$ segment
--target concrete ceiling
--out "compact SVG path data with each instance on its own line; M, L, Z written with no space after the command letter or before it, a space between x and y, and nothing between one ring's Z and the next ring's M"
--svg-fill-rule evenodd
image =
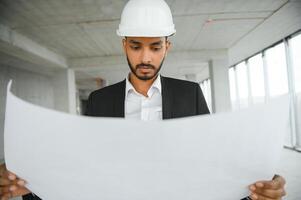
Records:
M17 0L2 0L0 4L0 21L11 28L56 52L68 58L88 57L97 56L118 55L122 54L119 38L116 36L115 31L118 26L121 11L126 2L125 0L116 0L112 1L104 0L69 0L61 1L57 0L47 1L29 0L25 1ZM286 2L286 0L254 0L250 1L232 0L169 0L168 2L174 14L174 19L177 30L177 34L174 40L174 51L228 48L269 16ZM212 21L208 23L207 19Z
M127 1L125 0L53 0L49 1L31 0L0 0L0 24L6 26L41 45L53 52L66 58L69 62L71 67L76 67L78 78L100 77L106 77L114 82L127 70L125 59L122 57L121 40L115 33L117 27L119 22L122 9ZM288 0L254 0L250 1L234 0L166 0L170 7L173 13L177 31L176 36L171 39L173 43L173 51L175 54L183 52L201 52L226 50L235 44L269 17L280 8L288 2ZM90 60L101 60L104 58L114 59L108 64L100 63L92 68L90 68ZM204 62L208 61L208 57L195 62L199 67L204 66ZM189 60L187 63L193 65ZM170 60L176 57L171 56ZM191 60L196 60L197 56ZM79 63L84 63L80 67ZM186 63L184 59L182 63Z
M28 71L43 75L48 75L50 76L54 74L56 70L57 69L51 68L42 68L39 66L33 63L19 58L5 53L0 51L0 65L14 67Z

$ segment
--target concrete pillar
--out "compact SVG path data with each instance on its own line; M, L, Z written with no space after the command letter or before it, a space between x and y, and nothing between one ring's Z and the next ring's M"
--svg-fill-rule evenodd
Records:
M74 70L70 69L59 69L61 70L57 70L53 76L53 84L54 104L54 108L57 110L70 113L72 114L76 114L76 90L75 77Z
M213 60L209 61L209 73L211 81L212 106L212 112L214 113L223 112L231 110L230 89L229 85L228 70L228 60L226 59L219 59L217 60Z

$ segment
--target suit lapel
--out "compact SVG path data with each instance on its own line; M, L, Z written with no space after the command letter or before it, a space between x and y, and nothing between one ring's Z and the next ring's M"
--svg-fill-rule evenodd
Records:
M169 80L162 76L160 76L161 78L162 96L162 118L164 119L168 119L172 118L172 99L173 97L172 90L169 86L168 81Z
M116 91L115 92L116 97L115 100L114 105L115 103L114 109L115 117L125 117L124 111L125 105L125 94L126 82L125 80L121 82L120 83L120 87L117 87Z

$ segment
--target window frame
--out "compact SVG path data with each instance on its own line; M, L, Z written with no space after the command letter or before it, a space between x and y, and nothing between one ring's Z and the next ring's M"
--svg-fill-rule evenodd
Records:
M284 44L285 49L285 53L287 76L288 92L290 103L290 127L291 131L290 140L291 140L289 146L286 145L285 147L296 151L301 152L301 131L298 126L297 120L300 120L301 115L299 116L297 112L297 97L295 89L295 78L293 73L294 71L294 67L292 61L292 54L290 46L290 39L291 39L301 34L301 30L299 30L276 42L260 51L255 53L248 57L230 66L229 65L229 70L233 68L234 75L234 79L233 81L235 85L236 103L238 105L234 106L232 104L232 108L236 109L240 109L240 96L238 92L237 71L236 67L241 63L245 62L247 69L247 76L249 100L249 105L253 105L253 100L252 91L250 90L251 86L250 79L249 60L260 53L263 63L263 69L265 97L265 102L267 102L271 99L270 92L270 88L269 84L268 75L266 55L266 51L282 43Z

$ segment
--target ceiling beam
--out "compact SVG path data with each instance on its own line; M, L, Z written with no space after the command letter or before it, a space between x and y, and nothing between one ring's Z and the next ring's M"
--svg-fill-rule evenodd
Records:
M37 65L41 67L68 68L67 62L66 58L50 50L36 42L4 25L0 24L0 51L25 61L27 61Z

